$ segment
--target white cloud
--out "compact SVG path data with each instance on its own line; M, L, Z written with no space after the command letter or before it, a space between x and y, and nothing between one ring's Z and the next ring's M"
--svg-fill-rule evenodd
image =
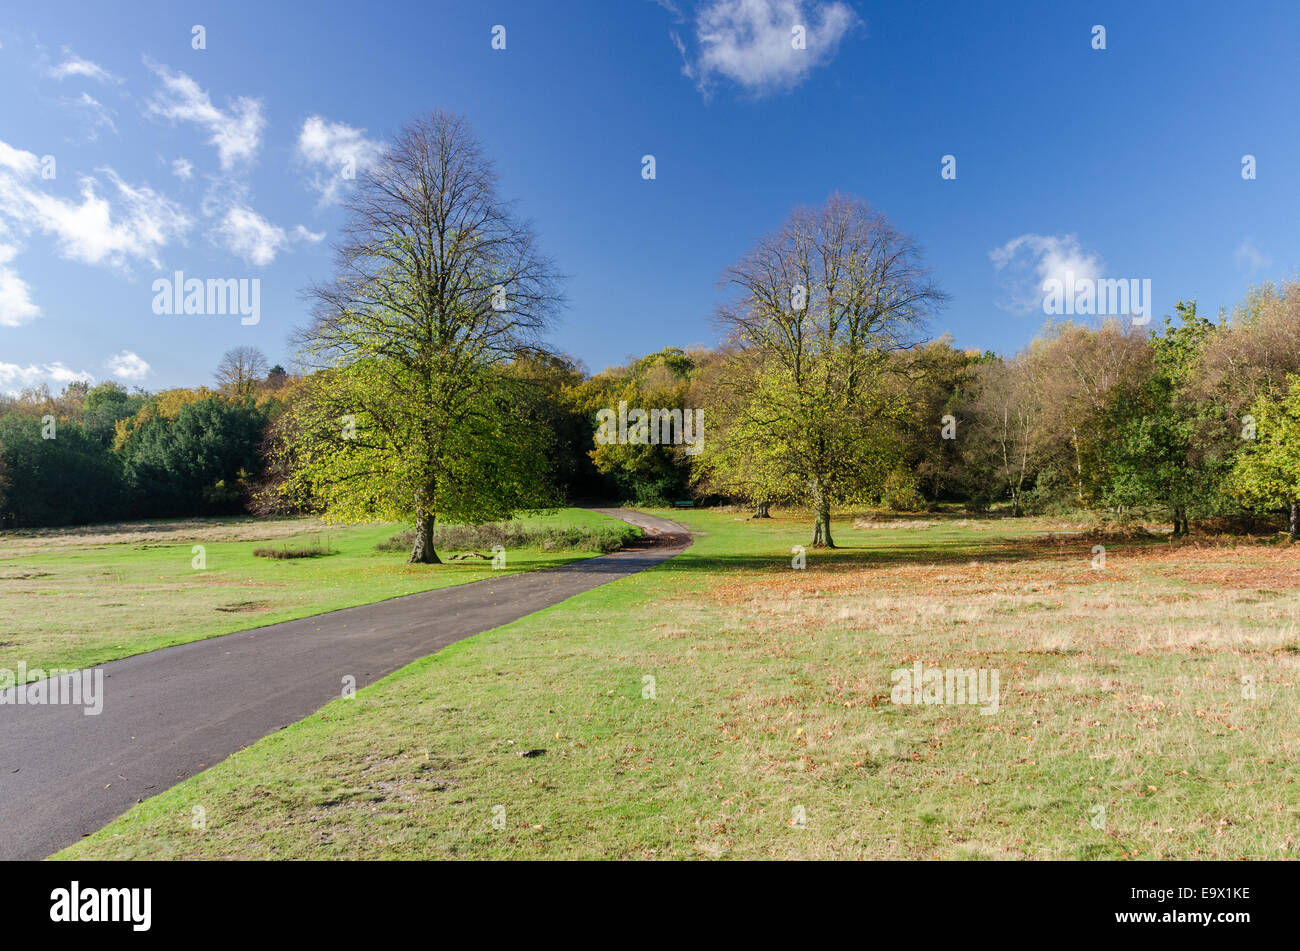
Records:
M1273 260L1261 251L1251 238L1246 238L1234 253L1234 260L1238 268L1248 274L1252 274L1271 266Z
M59 198L37 188L39 161L34 154L17 150L0 141L0 218L26 232L38 231L55 236L62 254L67 258L89 264L123 266L134 258L159 266L159 251L170 241L183 237L191 222L180 207L146 185L132 186L123 181L111 168L99 169L115 189L114 204L99 194L100 183L93 175L80 178L80 201Z
M266 266L273 262L276 256L289 242L285 231L246 206L235 206L230 208L215 230L214 236L218 242L229 251L255 266Z
M57 79L63 79L75 76L92 79L102 83L121 83L122 79L112 74L96 63L79 57L66 46L61 48L65 58L60 63L48 69L46 74Z
M294 234L294 239L311 243L317 243L323 240L325 236L325 232L312 232L304 226L300 224L295 227Z
M683 73L695 81L706 95L719 77L729 80L757 95L792 88L805 80L814 68L831 60L844 36L861 22L851 7L840 0L711 0L703 5L696 16L695 35L698 51L693 63L681 38L675 33L670 34L684 59ZM795 27L802 27L804 48L795 48Z
M183 72L172 73L165 67L146 60L146 64L161 78L164 87L149 101L148 113L174 120L193 122L212 133L208 142L216 147L222 169L229 170L239 162L251 160L260 146L262 133L266 125L260 100L240 96L227 111L214 106L208 94L193 79Z
M365 138L364 130L327 120L318 115L307 118L304 122L297 143L297 157L312 168L312 186L320 192L322 204L338 201L339 192L346 182L375 165L383 154L383 143Z
M29 176L38 173L40 168L40 162L35 154L13 148L0 139L0 173L6 171L16 173L23 176Z
M81 371L74 371L58 361L41 365L31 364L25 367L17 364L0 362L0 390L15 396L24 388L37 386L43 383L48 384L64 385L77 381L93 382L95 378L92 374Z
M150 365L135 353L127 349L110 358L106 363L111 376L125 380L135 381L144 379L151 371Z
M1063 287L1073 287L1067 275L1073 275L1074 281L1097 280L1101 277L1102 263L1096 255L1085 253L1074 235L1043 235L1026 233L991 251L989 255L997 270L1003 274L1012 299L1000 305L1010 310L1026 313L1041 309L1049 280L1060 280Z
M91 374L83 371L75 371L56 361L43 367L53 382L63 384L80 381L91 382L96 378Z
M172 173L183 180L189 180L193 174L193 167L192 163L183 158L174 159L171 165Z
M18 326L40 315L40 308L31 300L29 287L14 270L6 266L18 249L10 245L0 244L0 326Z

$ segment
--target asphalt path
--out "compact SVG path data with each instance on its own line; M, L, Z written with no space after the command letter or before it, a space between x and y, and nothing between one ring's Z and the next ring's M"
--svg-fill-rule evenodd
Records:
M95 831L137 803L209 767L260 738L302 719L342 694L345 676L359 688L463 638L506 624L588 590L654 566L681 552L690 542L689 532L677 523L624 509L595 509L647 529L648 539L634 548L565 565L416 594L153 651L103 664L103 712L87 717L81 705L15 704L17 690L33 691L33 684L6 689L0 709L0 860L40 859Z

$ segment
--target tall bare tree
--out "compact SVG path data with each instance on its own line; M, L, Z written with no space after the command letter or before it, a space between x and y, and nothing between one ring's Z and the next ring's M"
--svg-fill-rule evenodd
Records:
M506 518L540 500L545 462L538 430L522 412L524 379L502 371L510 361L542 352L541 337L561 302L556 273L538 249L534 232L497 195L494 168L463 117L436 111L402 128L380 163L361 176L346 206L348 214L333 281L311 288L315 319L298 337L303 364L318 371L304 382L281 430L296 476L286 482L286 491L301 493L329 515L348 520L372 517L412 518L416 524L411 563L438 563L433 534L436 518L472 521Z
M219 386L242 398L252 394L256 386L268 372L268 362L266 356L259 349L249 346L238 346L227 351L222 357L214 375Z
M831 506L859 499L879 485L897 458L892 422L906 408L874 382L890 371L888 353L908 346L928 316L945 298L921 265L917 246L862 200L835 194L820 208L800 207L723 275L723 283L737 293L734 301L719 308L717 317L733 347L749 355L753 372L738 426L753 446L768 457L761 469L775 464L795 478L814 513L813 547L834 547L830 522Z

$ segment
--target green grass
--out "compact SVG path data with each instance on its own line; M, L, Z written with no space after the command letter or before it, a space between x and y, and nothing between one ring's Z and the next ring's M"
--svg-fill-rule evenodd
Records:
M138 806L109 826L59 854L63 858L1063 858L1067 859L1296 857L1300 788L1293 765L1299 748L1300 551L1273 544L1107 540L1107 568L1090 568L1095 537L1047 535L1042 521L916 519L834 527L840 551L809 553L806 571L791 570L789 549L811 533L803 515L753 523L728 512L661 512L702 532L688 552L657 568L607 585L423 659ZM998 668L1001 710L988 717L972 706L901 706L890 703L891 671L919 660L927 666ZM1243 698L1242 676L1253 677L1256 699ZM642 696L653 676L655 699ZM200 805L206 824L192 828Z
M402 526L381 524L336 529L313 519L197 519L64 529L0 533L0 667L15 669L20 660L30 668L77 668L167 646L427 590L556 565L597 554L583 551L508 550L506 568L494 571L489 563L475 559L436 566L406 566L406 553L374 549ZM623 526L622 522L586 510L566 509L520 520L536 528ZM328 557L289 559L255 557L256 549L331 551ZM195 546L202 546L205 568L195 569Z

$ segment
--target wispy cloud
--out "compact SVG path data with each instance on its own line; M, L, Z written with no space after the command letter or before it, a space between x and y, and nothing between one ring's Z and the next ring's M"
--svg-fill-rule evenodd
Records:
M1267 268L1272 265L1272 259L1261 251L1251 238L1246 238L1234 253L1234 260L1238 268L1248 275L1254 274Z
M1072 274L1075 281L1100 279L1103 264L1095 254L1085 253L1075 235L1043 235L1028 233L1013 239L988 253L997 271L1001 273L1010 298L999 305L1014 312L1027 313L1040 309L1050 280L1060 280L1063 286L1072 286L1067 277Z
M707 0L696 13L693 56L683 38L675 31L669 34L684 59L683 71L707 96L719 80L727 80L757 96L792 88L805 81L815 68L832 60L842 39L862 22L850 6L840 0Z
M296 150L297 157L311 169L311 185L320 193L322 203L332 203L338 200L340 192L344 185L358 174L374 166L383 154L383 143L365 137L363 130L342 123L329 121L318 115L305 119L298 138Z
M650 1L667 11L673 16L676 21L680 22L684 20L684 15L679 5L673 0L652 0Z
M62 47L63 59L57 64L45 70L47 75L60 80L72 77L82 77L94 80L101 83L122 83L122 79L114 75L95 62L79 57L66 46Z
M171 170L173 175L183 180L188 180L192 178L193 172L193 164L184 158L177 158L171 162Z
M148 114L196 124L211 133L208 142L217 148L221 168L228 171L240 163L250 161L257 153L266 124L260 100L248 97L240 97L224 110L214 105L209 94L184 72L172 72L164 66L146 60L146 65L162 80L163 86L148 103Z
M302 225L296 225L292 231L288 231L270 221L247 205L240 199L226 208L211 235L213 242L253 266L262 267L271 265L279 254L299 242L316 243L324 239L325 232L313 232Z
M116 135L117 129L110 110L95 98L82 91L81 96L73 102L72 106L88 116L91 126L88 137L88 141L96 141L98 137L98 130L104 127Z

